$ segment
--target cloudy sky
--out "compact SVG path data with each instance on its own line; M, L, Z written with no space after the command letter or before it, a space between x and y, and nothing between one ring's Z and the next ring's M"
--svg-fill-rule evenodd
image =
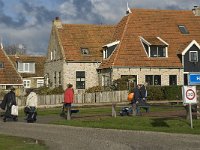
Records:
M125 14L127 2L129 3L129 7L131 8L172 9L186 9L191 10L195 6L200 5L200 0L0 0L0 36L4 45L17 44L23 44L26 46L28 54L37 55L46 55L50 33L52 20L57 16L59 16L63 23L78 24L101 24L99 23L108 24L114 24L118 22Z

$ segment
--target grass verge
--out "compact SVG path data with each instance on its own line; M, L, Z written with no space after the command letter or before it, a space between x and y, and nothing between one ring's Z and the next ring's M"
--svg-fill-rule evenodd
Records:
M3 150L45 150L49 149L40 141L37 141L32 139L26 138L17 137L4 135L0 135L0 149Z

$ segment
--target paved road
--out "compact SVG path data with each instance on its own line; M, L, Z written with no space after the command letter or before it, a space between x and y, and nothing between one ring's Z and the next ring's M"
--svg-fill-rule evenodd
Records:
M40 124L36 123L34 124L30 124L23 122L7 122L5 123L0 120L0 134L3 134L19 136L32 138L42 140L49 146L50 150L111 150L180 150L200 150L200 136L196 135L171 134L163 133L146 132L138 131L124 131L120 130L100 129L83 128L58 125Z

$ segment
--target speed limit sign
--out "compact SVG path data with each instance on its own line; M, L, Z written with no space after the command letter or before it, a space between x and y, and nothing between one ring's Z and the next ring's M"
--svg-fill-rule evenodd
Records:
M196 90L196 86L183 86L183 101L186 105L187 104L197 103L197 97Z

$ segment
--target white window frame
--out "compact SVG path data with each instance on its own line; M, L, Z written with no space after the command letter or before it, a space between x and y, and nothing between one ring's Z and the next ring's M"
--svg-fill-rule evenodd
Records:
M23 84L24 88L30 88L31 86L31 80L23 80Z
M35 73L35 63L28 63L18 62L18 72L23 73ZM33 71L30 71L30 65L33 64L34 68L33 67ZM22 68L19 69L19 63L22 64Z
M198 62L198 51L189 51L189 61L192 62ZM196 61L192 60L191 53L196 53L197 60Z
M50 56L50 60L53 60L53 52L51 50Z
M42 79L37 79L37 88L42 87L40 86L44 86L44 80Z
M151 47L149 45L149 57L154 57L165 58L167 55L167 51L166 47L163 47L163 55L165 51L165 56L161 57L162 56L158 56L159 50L159 46L156 46L157 50L156 48L156 55L152 56L151 55Z
M105 59L109 58L107 56L107 51L108 53L107 47L104 51L103 49L103 58Z
M160 45L157 45L157 56L153 57L151 57L151 45L153 44L150 43L142 37L140 36L139 35L140 41L146 54L149 58L167 58L168 56L168 48L169 44L159 37L155 37L167 46L163 48L165 51L165 57L158 57L158 46ZM148 47L148 54L147 52L143 43L145 43Z

